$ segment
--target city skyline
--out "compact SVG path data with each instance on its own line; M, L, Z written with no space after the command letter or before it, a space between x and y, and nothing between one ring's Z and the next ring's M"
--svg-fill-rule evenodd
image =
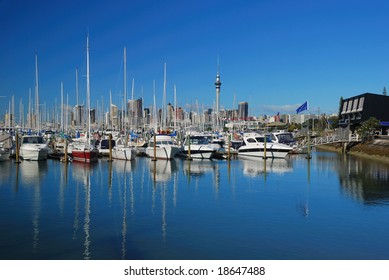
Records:
M177 87L177 105L187 110L197 102L206 108L216 108L215 79L218 72L222 83L220 93L220 109L236 108L240 102L249 102L251 115L256 116L295 112L296 108L308 100L312 110L329 114L337 112L340 97L347 97L366 92L381 93L389 80L389 72L386 65L389 60L389 42L385 32L389 22L385 12L389 6L386 1L356 1L352 4L335 1L285 1L212 1L180 2L180 6L174 1L156 1L78 2L72 1L62 4L45 1L26 3L15 1L1 2L0 35L3 39L0 48L0 114L4 116L13 95L16 113L21 99L26 113L30 91L34 101L35 87L35 54L38 58L40 103L45 103L48 107L60 104L62 82L70 105L76 105L76 69L78 69L79 101L85 105L85 71L86 35L90 35L91 61L91 94L93 107L104 99L104 111L108 109L110 91L114 103L120 107L120 102L123 98L123 49L127 47L127 96L131 96L131 81L134 81L134 99L142 97L146 108L152 106L155 92L158 107L162 106L165 62L167 67L166 103L174 101L174 87Z

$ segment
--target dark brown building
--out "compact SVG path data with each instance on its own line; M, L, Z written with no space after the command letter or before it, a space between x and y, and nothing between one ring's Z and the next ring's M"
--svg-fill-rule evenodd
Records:
M365 93L350 98L344 99L340 105L339 112L339 126L345 126L350 125L350 128L353 132L359 124L367 120L371 117L374 117L379 120L383 131L386 135L389 127L389 96L381 94Z

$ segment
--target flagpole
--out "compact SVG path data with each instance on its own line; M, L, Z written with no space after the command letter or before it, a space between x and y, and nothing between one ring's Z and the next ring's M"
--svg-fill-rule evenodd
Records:
M309 111L308 110L309 114L308 126L307 143L308 141L307 146L307 155L306 157L309 161L311 158L311 142L310 135L309 122L311 119L311 112ZM312 118L312 132L314 128L314 121ZM309 108L308 106L307 104L307 108Z

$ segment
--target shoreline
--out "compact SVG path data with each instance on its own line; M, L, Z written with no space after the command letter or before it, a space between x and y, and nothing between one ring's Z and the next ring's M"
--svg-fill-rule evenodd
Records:
M375 139L364 143L359 143L347 149L346 154L362 158L369 159L389 164L389 140L385 139ZM342 153L342 148L341 144L337 143L338 144L329 144L316 146L317 151L330 151L335 152Z

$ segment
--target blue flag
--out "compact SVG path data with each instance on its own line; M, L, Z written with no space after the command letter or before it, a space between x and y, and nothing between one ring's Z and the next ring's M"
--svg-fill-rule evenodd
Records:
M306 102L301 105L301 106L296 109L296 112L297 114L303 111L308 110L308 101L306 101Z

